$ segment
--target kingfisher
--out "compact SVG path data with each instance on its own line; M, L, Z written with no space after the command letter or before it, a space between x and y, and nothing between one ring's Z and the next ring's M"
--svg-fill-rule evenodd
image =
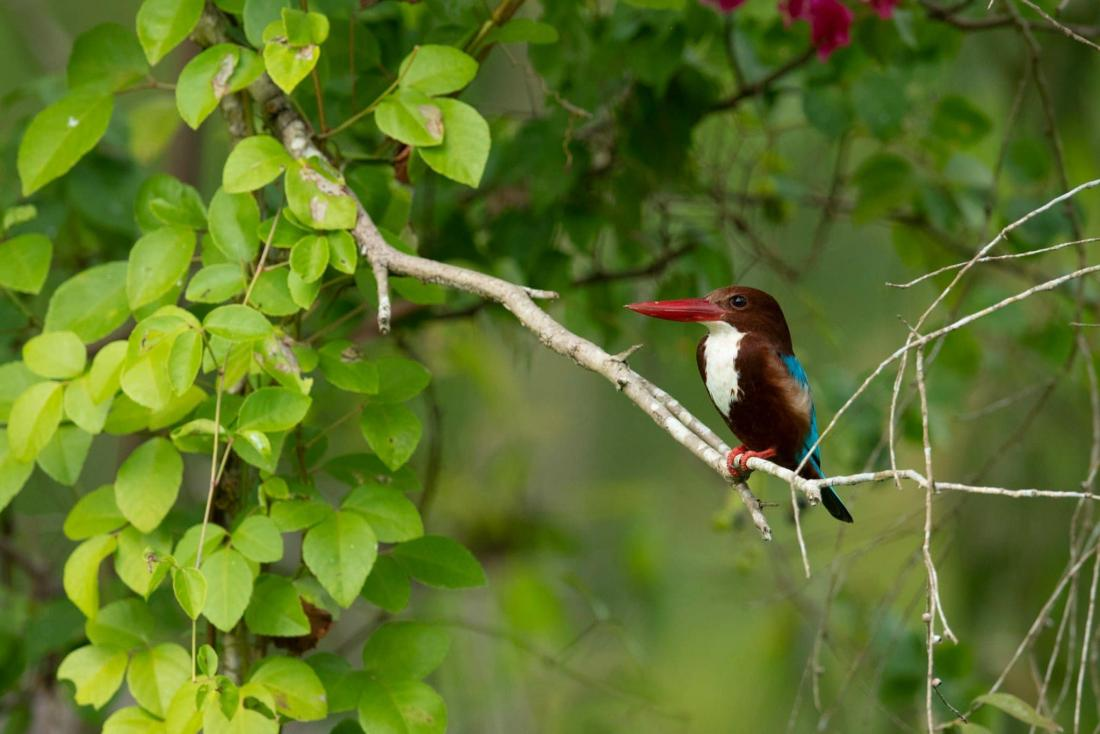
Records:
M634 303L625 308L650 317L681 322L701 322L708 330L696 349L698 369L713 404L742 445L729 452L726 465L732 476L745 478L744 462L753 457L769 460L792 471L807 459L798 474L806 479L824 479L819 448L814 447L819 437L816 415L807 374L794 353L790 331L780 305L770 294L754 288L735 285L718 289L701 298ZM822 504L834 518L851 524L852 516L831 487L821 487Z

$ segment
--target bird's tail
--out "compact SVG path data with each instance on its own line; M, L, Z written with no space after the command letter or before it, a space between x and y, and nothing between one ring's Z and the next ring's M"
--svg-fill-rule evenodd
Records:
M821 487L821 493L822 503L828 513L838 520L849 523L853 523L853 518L835 491L830 487Z

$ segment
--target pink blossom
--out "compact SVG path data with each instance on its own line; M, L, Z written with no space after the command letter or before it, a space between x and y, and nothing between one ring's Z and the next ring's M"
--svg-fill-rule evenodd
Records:
M700 0L705 4L709 5L723 12L730 12L745 2L745 0Z
M808 0L812 42L816 46L819 57L824 60L835 50L850 43L850 28L853 18L851 11L837 0Z

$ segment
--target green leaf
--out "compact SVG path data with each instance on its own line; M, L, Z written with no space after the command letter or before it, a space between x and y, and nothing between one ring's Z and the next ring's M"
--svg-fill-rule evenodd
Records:
M626 4L642 8L664 10L679 10L683 8L684 4L684 0L623 0Z
M325 520L311 528L305 535L302 548L302 557L305 563L337 603L344 607L350 606L359 594L377 556L377 539L368 522L360 515L353 512L339 511L329 515Z
M264 43L263 34L265 29L274 22L282 20L281 12L283 8L290 8L298 6L295 0L245 0L242 16L245 34L250 44L255 47L262 47Z
M881 139L888 139L899 133L908 110L908 102L905 95L905 85L894 74L871 72L856 80L852 90L853 104L857 114L867 126L873 135Z
M63 586L66 595L87 618L95 617L99 607L99 566L104 559L116 550L117 538L111 535L98 535L82 542L66 560L63 572Z
M22 352L23 362L28 369L40 376L51 379L67 379L82 375L86 362L86 350L84 345L76 334L70 331L54 331L36 335L24 344Z
M197 705L205 700L211 694L208 682L203 683L187 681L180 687L172 698L165 719L166 730L172 734L197 734L202 729L204 722L203 710Z
M231 543L243 556L257 563L272 563L281 560L283 556L283 540L278 529L269 517L262 515L250 515L232 532Z
M282 11L282 20L271 23L263 32L264 47L263 56L268 74L278 87L288 94L315 68L320 55L320 45L327 37L329 29L328 19L320 13L305 13L285 7ZM311 42L304 44L303 31ZM305 16L298 20L297 15Z
M67 655L58 668L57 675L59 679L72 681L76 687L75 701L80 705L91 705L97 709L101 708L110 701L121 684L127 667L128 656L125 650L89 645L77 649Z
M194 620L198 618L206 604L207 592L207 583L206 578L200 570L190 566L184 566L175 570L173 574L173 589L176 600L188 618Z
M444 135L444 123L441 109L424 93L412 88L406 88L384 97L375 110L375 120L380 130L389 137L411 146L434 146L442 143Z
M69 89L85 85L93 85L111 91L116 91L142 79L148 72L149 68L137 38L132 31L115 23L102 23L79 35L73 45L67 68L67 78Z
M24 486L32 473L35 465L33 461L21 461L10 452L6 430L0 429L0 510L6 507Z
M325 236L309 235L299 240L291 250L290 261L290 267L305 283L311 283L321 278L328 264L329 255L327 238Z
M299 721L311 721L324 719L328 713L324 688L316 674L306 663L296 658L280 657L270 657L261 664L250 677L250 682L260 684L269 689L276 701L279 713Z
M502 44L513 43L550 44L558 42L559 38L558 31L551 24L527 18L514 18L502 26L495 27L485 38L485 43L498 43Z
M338 271L348 274L355 274L358 260L358 249L354 239L348 232L338 231L328 234L328 241L331 266Z
M205 267L196 272L190 281L185 293L187 300L197 303L222 303L244 292L246 285L244 274L239 264L231 263L224 263Z
M320 279L310 283L306 283L296 272L287 273L286 283L288 291L293 302L301 309L309 309L312 305L320 291L322 283Z
M450 648L451 640L446 630L438 625L407 621L386 623L377 629L368 640L363 649L363 670L377 678L388 681L409 679L420 680L426 677L441 665Z
M342 186L305 163L295 162L287 171L285 179L286 196L290 212L309 228L324 230L345 230L353 228L357 218L356 201L342 191Z
M82 496L71 508L64 522L63 531L65 536L71 540L82 540L101 534L111 533L126 524L126 520L119 510L115 501L113 485L106 484Z
M368 676L361 671L353 670L349 662L343 657L330 652L322 652L311 655L306 661L318 675L325 688L329 715L354 710L358 703L361 681ZM347 721L342 726L352 726L348 734L361 734L361 731L353 721ZM341 734L341 731L334 730L334 734Z
M121 648L129 650L149 644L156 631L156 621L148 605L140 599L130 597L107 604L92 619L88 619L85 624L85 631L89 641L95 645Z
M179 453L168 439L157 437L145 442L132 452L120 466L115 484L115 498L121 512L135 528L146 533L155 529L165 517L176 501L182 479L183 463Z
M70 382L66 385L63 402L65 415L74 423L86 432L95 435L102 432L111 404L111 397L97 404L92 398L89 386L90 380L86 377Z
M399 84L402 89L411 88L430 96L450 94L463 88L473 80L478 70L478 63L466 53L454 47L428 44L417 47L402 63L398 76L400 80Z
M1062 729L1056 722L1041 715L1030 705L1011 694L998 692L983 695L976 698L973 702L980 705L988 705L997 708L1018 720L1049 732L1058 732Z
M420 440L422 428L420 421L413 412L403 405L372 405L364 406L360 418L360 427L363 434L371 448L389 469L396 470L407 462L414 452Z
M89 397L95 402L101 402L114 395L119 388L120 373L128 350L128 341L114 341L105 345L96 353L87 376Z
M5 264L0 270L0 287L28 294L37 294L41 289L47 277L52 256L52 243L43 235L35 233L28 233L0 242L0 260Z
M182 395L193 385L201 365L203 353L203 342L200 332L188 330L176 337L172 344L168 365L170 381L175 394Z
M302 421L309 409L312 400L307 396L287 388L275 387L266 387L249 394L242 403L239 414L238 430L253 430L265 432L277 432L289 430Z
M309 528L321 522L334 511L327 503L311 499L296 499L277 502L272 505L270 513L271 518L281 532L295 532Z
M151 534L144 535L132 527L125 527L118 535L118 552L114 563L116 574L132 591L146 599L157 589L166 576L168 568L165 564L151 564L150 554L157 558L170 553L171 545L165 532L159 530Z
M127 684L136 702L145 709L157 716L164 716L175 693L190 677L190 656L180 645L166 643L138 652L131 661L127 674Z
M13 458L21 462L32 462L52 438L61 420L63 404L63 394L62 387L59 383L47 381L38 383L28 388L17 398L12 407L8 422L8 449Z
M204 675L213 676L217 673L219 665L218 655L212 646L205 644L200 647L198 652L197 659L198 668Z
M170 51L187 38L199 20L204 6L203 0L144 0L136 15L137 32L141 45L150 64L156 64Z
M177 226L192 229L205 229L207 225L207 214L200 195L196 189L167 174L157 173L145 180L138 191L134 206L135 218L142 232L151 232L165 226Z
M367 678L364 682L358 708L358 720L364 734L443 734L447 727L447 715L445 702L433 688L419 681L383 682Z
M22 194L27 196L69 171L85 154L92 150L106 131L113 109L113 96L108 92L87 87L72 91L40 112L31 121L19 145L17 160L17 166L22 185Z
M263 574L257 579L251 602L245 613L245 621L252 634L279 637L295 637L309 634L311 629L310 623L303 609L298 591L290 580L284 577L270 574Z
M410 575L427 585L442 588L465 588L483 586L486 582L484 570L470 551L452 539L441 536L428 535L396 546L391 555Z
M379 484L367 484L354 489L344 500L341 507L361 513L368 521L380 541L394 543L408 541L423 535L423 527L420 515L415 505L400 491L392 487Z
M948 95L940 100L936 107L931 123L931 132L938 137L961 146L971 146L976 144L988 135L992 128L992 123L986 114L966 98L959 95Z
M250 194L231 194L219 188L211 200L209 210L209 220L210 232L215 244L230 262L250 262L256 258L259 250L259 238L258 234L259 216L258 204Z
M363 394L376 394L379 389L379 373L376 364L363 358L358 348L348 340L338 340L325 344L318 352L320 368L325 377L332 385L346 391Z
M126 287L130 308L134 310L155 301L179 285L189 269L196 242L194 233L189 229L176 226L167 226L144 235L136 242L129 256Z
M87 344L104 338L126 321L130 314L126 290L126 275L128 267L127 262L112 262L86 269L64 282L56 289L51 297L45 320L45 331L69 330L74 332Z
M108 717L103 725L102 734L164 734L164 723L137 706L131 706L117 710Z
M844 91L833 86L811 86L804 90L802 100L803 113L810 124L826 135L836 138L850 131L854 114L850 100Z
M289 287L289 274L287 268L267 269L257 278L250 296L250 301L258 310L267 315L279 317L290 315L296 313L300 307L295 301Z
M0 365L0 421L7 422L11 409L14 402L24 390L38 382L39 378L32 373L20 360Z
M233 341L255 341L264 339L271 335L273 330L271 325L264 316L252 308L238 304L231 304L216 308L207 315L203 323L204 329L219 337Z
M196 524L187 530L176 545L173 554L180 566L191 566L195 564L199 539L202 534L202 524ZM224 528L214 522L206 525L206 532L203 538L203 559L208 556L221 546L227 534Z
M388 555L379 556L361 592L364 598L381 608L393 614L399 613L407 606L411 593L411 581L409 575L400 564Z
M233 44L223 43L208 48L190 60L180 73L175 90L177 108L184 122L194 130L217 108L221 99L228 94L244 89L263 73L263 64L259 56L251 50Z
M235 549L223 548L206 558L202 566L202 571L207 581L208 592L203 614L218 629L228 633L241 618L250 601L253 589L253 575L246 560Z
M458 100L447 98L436 98L435 103L442 109L445 133L442 145L428 148L417 148L417 153L431 169L453 180L476 188L480 182L488 157L491 144L489 125L476 109Z
M293 160L279 141L269 135L255 135L240 141L229 154L223 170L223 189L229 193L244 193L258 189L275 180Z
M79 477L84 465L92 440L92 436L78 427L65 425L58 429L51 440L42 450L37 457L38 465L55 481L65 486L73 486Z
M890 153L876 153L864 159L853 176L853 182L859 192L852 218L859 223L871 221L879 218L894 208L904 204L913 194L913 166L903 157Z

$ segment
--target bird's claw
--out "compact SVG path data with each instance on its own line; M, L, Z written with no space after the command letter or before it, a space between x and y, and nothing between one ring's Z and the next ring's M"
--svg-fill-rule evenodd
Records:
M753 471L746 466L749 458L772 459L777 455L776 449L771 448L761 451L750 450L744 446L738 446L730 451L726 460L728 473L737 481L745 481Z

